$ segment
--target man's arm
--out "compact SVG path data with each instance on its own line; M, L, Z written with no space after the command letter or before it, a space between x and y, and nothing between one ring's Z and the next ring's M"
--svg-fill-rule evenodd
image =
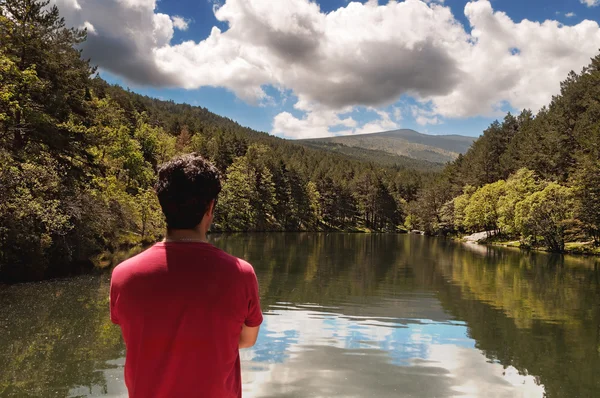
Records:
M248 308L245 320L243 324L239 340L239 348L248 348L253 346L256 342L259 331L259 327L263 321L263 317L260 305L260 298L258 288L258 282L252 266L246 263L247 267L246 272L246 293L248 301Z
M110 319L113 323L118 325L119 324L119 320L117 315L116 304L117 299L116 288L114 284L114 270L113 272L113 277L111 277L109 296L109 305Z
M249 327L243 324L239 342L239 349L245 348L249 348L255 345L259 332L260 326L253 327Z

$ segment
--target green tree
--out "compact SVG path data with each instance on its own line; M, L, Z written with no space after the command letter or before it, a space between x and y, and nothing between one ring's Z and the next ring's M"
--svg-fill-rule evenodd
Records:
M539 180L533 171L524 168L519 170L506 181L505 188L505 194L499 198L498 207L498 226L503 232L511 235L517 233L517 228L515 224L515 211L517 204L533 193L541 190L545 187L546 183Z
M0 278L7 280L20 280L28 278L38 279L42 277L50 265L51 258L47 255L58 237L65 237L72 227L66 206L60 201L61 186L60 169L55 160L45 156L35 163L23 162L16 162L7 152L0 150L0 205Z
M93 147L95 136L89 132L89 77L94 71L73 47L85 40L85 31L66 29L56 7L48 7L48 1L20 0L0 0L0 152L3 159L0 169L2 191L7 190L0 211L1 234L0 239L0 279L7 280L40 279L56 268L78 259L78 253L87 254L87 247L73 248L80 238L73 231L84 217L78 207L87 195L85 183L95 171Z
M577 170L574 175L575 213L578 219L582 221L589 235L594 241L596 245L600 245L600 160L587 157L581 161Z
M300 213L304 215L303 220L305 224L307 229L312 230L316 230L321 220L320 217L321 213L320 204L321 197L319 192L315 183L311 181L308 181L305 186L307 198L308 199L306 208L301 210L307 210Z
M219 199L217 211L217 226L227 230L236 231L242 231L250 229L255 225L256 213L252 205L256 201L257 193L254 186L255 180L254 174L246 157L238 157L227 170L226 177Z
M39 90L40 82L33 67L21 71L13 60L7 56L0 49L0 122L2 126L3 136L1 137L5 140L9 137L11 128L16 124L16 115L20 114L25 109L32 107L33 104L30 92L23 92L19 93L19 90L23 91L21 87L30 87L30 91ZM4 142L4 147L9 147L8 142ZM5 18L0 15L0 23Z
M144 160L150 164L155 169L161 164L171 159L177 152L177 138L165 132L163 128L152 126L144 120L144 115L139 115L133 137L140 145Z
M138 194L134 199L137 206L137 210L139 219L139 224L138 228L142 243L143 242L153 242L159 237L163 235L166 228L166 225L158 199L153 189L145 189Z
M253 144L248 147L246 155L250 168L250 172L253 176L254 191L257 193L252 199L251 204L254 210L255 216L255 222L254 229L261 231L273 230L279 227L275 214L275 209L278 204L272 170L276 168L274 159L270 152L269 148L263 145Z
M533 128L535 128L535 118L531 110L525 108L517 118L518 129L509 141L505 152L500 155L500 162L505 173L505 178L508 174L512 174L518 170L531 162L540 163L531 156L539 156L539 153L532 152L527 158L527 162L525 162L521 154L527 147L527 150L536 148L539 143L539 137L535 134L531 134Z
M11 115L3 121L5 136L2 145L16 154L42 145L50 149L49 153L61 163L77 166L79 162L86 162L90 160L86 144L90 138L83 129L73 127L84 121L87 107L86 98L89 87L89 77L94 71L87 60L82 59L80 50L74 48L86 39L86 31L66 28L56 6L48 7L49 1L27 0L1 0L0 5L0 45L5 63L7 57L16 67L21 75L30 76L35 72L38 84L32 84L26 79L17 79L10 96L13 105Z
M464 221L465 227L471 231L498 231L499 209L499 200L505 194L506 186L504 179L493 183L485 185L477 190L471 197L464 211L465 216Z
M446 203L452 199L450 182L442 177L438 177L437 181L433 182L431 186L427 187L422 191L417 200L409 203L409 214L412 228L417 228L424 231L429 234L435 234L445 222L442 218L442 211Z
M470 185L466 185L463 189L463 194L453 199L453 222L454 226L457 230L462 231L466 228L465 221L465 211L470 202L471 197L476 190L476 188Z
M378 178L376 183L375 192L376 192L375 199L375 212L374 226L379 230L386 230L395 231L397 227L401 222L400 213L396 201L390 191L381 178Z
M372 169L367 169L362 175L355 179L353 190L357 202L358 210L363 214L364 224L367 228L371 228L375 227L375 217L378 205L377 201L379 182L378 178Z
M490 127L484 131L483 135L475 142L461 161L461 172L464 176L466 183L476 186L480 186L506 178L509 172L501 160L503 156L509 147L512 140L517 134L519 130L519 120L509 113L501 123L496 121L490 125Z
M561 252L564 251L565 243L565 233L568 227L568 223L572 219L574 212L574 206L573 189L555 183L551 183L541 191L533 193L516 205L515 214L515 224L525 240L533 239L535 242L537 236L541 236L549 250Z

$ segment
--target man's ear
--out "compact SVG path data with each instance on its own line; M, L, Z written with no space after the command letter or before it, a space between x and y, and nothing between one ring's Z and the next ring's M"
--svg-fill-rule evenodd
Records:
M214 216L214 212L216 201L213 199L209 204L207 212L208 216L210 217Z

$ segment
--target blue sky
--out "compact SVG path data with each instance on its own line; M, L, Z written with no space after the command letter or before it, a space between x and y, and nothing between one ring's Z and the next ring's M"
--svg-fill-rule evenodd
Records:
M406 6L388 6L387 0L372 1L357 8L345 0L319 0L317 9L309 7L308 0L286 0L286 6L278 9L271 0L254 0L256 15L249 12L241 0L214 1L192 0L79 0L79 8L69 9L71 1L55 0L70 23L89 27L91 41L86 54L99 64L102 78L148 96L201 106L257 130L291 138L369 132L380 129L411 128L424 133L479 135L490 123L507 111L515 112L525 107L537 110L558 92L559 83L571 68L579 71L600 48L600 6L593 6L596 0L482 0L470 3L462 0L428 1L426 8L416 0L408 0ZM118 48L130 47L131 59L110 47L118 40L122 42ZM331 53L352 54L353 48L361 59L353 66L353 57L337 58ZM186 20L185 30L175 24L176 16ZM352 9L358 12L356 19L340 12ZM304 60L304 44L312 48ZM143 18L153 18L153 30ZM285 25L276 25L281 20L293 21ZM221 52L228 59L219 64ZM421 50L412 53L416 42ZM313 30L306 34L304 23ZM362 41L362 30L369 41ZM432 48L425 56L428 43Z

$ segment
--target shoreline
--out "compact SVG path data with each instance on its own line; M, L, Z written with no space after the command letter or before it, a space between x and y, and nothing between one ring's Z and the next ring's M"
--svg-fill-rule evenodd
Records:
M514 248L521 250L530 250L555 254L564 254L590 257L592 256L596 257L600 256L600 247L595 247L591 242L569 242L565 244L565 250L562 252L558 252L549 250L545 247L541 247L521 248L519 241L501 241L497 242L485 242L481 244L492 246Z
M594 246L593 242L569 242L565 243L565 250L561 252L553 251L544 246L532 247L521 247L520 241L516 240L493 240L494 236L475 241L467 239L468 236L464 236L460 237L454 237L453 239L460 242L485 246L491 246L509 248L518 249L521 251L534 251L554 254L571 255L590 257L600 257L600 246Z

